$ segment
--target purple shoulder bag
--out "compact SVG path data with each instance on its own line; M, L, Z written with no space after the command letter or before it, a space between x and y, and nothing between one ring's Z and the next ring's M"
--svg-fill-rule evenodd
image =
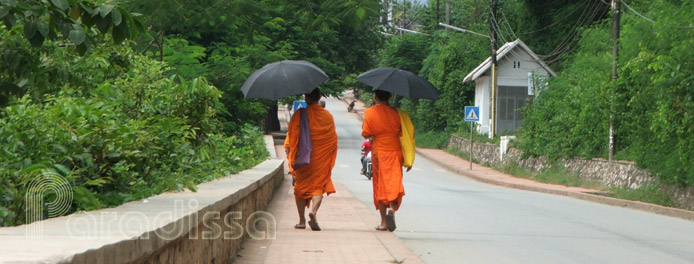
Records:
M303 108L299 110L300 112L300 132L297 152L295 158L295 162L293 166L294 170L306 165L310 164L310 160L312 151L312 143L311 138L308 118L306 109Z

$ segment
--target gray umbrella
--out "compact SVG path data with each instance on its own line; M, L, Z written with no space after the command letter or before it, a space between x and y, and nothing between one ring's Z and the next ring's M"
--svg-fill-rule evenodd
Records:
M370 70L361 74L357 78L357 80L373 87L377 90L384 90L410 98L425 99L437 99L439 93L434 85L428 81L411 72L394 68L382 67Z
M241 90L246 98L263 98L272 100L276 100L291 95L304 94L309 93L319 85L328 80L329 78L323 70L310 62L297 60L287 60L268 64L251 74L249 78L242 84Z

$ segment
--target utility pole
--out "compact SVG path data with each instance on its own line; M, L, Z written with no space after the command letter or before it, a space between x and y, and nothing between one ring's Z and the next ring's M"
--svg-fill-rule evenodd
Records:
M450 26L450 0L446 0L446 15L445 20L446 18L446 24L449 24ZM450 30L447 27L446 31Z
M613 48L613 56L612 79L612 88L616 87L616 82L618 78L617 68L618 64L619 45L620 23L620 0L612 0L614 30L613 31L614 35ZM610 89L613 90L609 93L610 107L610 115L609 128L609 149L608 160L611 161L613 160L614 152L614 129L613 125L614 121L613 107L614 101L614 89Z
M439 0L436 0L436 24L438 25L440 22L440 15Z
M406 23L406 0L403 0L403 9L402 22L401 27L403 28L407 28Z
M492 99L491 106L491 120L489 138L493 138L495 136L497 125L497 118L496 114L497 110L497 50L497 43L496 20L496 15L498 4L497 0L492 0L491 9L489 20L489 25L491 33L491 66L492 70L491 83L491 95Z

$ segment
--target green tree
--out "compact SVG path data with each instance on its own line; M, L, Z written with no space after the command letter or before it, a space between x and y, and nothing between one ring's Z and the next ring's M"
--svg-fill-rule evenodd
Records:
M43 58L47 54L58 53L67 55L76 50L81 56L94 47L96 43L105 43L104 34L117 45L124 40L133 38L143 28L136 16L116 5L102 4L87 0L20 1L12 0L2 0L0 4L0 19L3 23L0 27L0 55L3 59L3 66L0 70L0 106L4 106L13 98L21 97L24 93L30 93L37 98L43 94L57 91L55 83L76 82L83 82L78 75L68 70L70 58L64 57L65 61L57 61ZM70 47L67 51L62 46Z

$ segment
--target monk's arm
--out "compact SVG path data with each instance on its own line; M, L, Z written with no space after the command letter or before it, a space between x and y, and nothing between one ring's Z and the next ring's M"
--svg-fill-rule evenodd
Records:
M362 126L362 131L361 135L366 139L373 138L373 132L370 126L371 118L371 116L365 113L365 115Z

